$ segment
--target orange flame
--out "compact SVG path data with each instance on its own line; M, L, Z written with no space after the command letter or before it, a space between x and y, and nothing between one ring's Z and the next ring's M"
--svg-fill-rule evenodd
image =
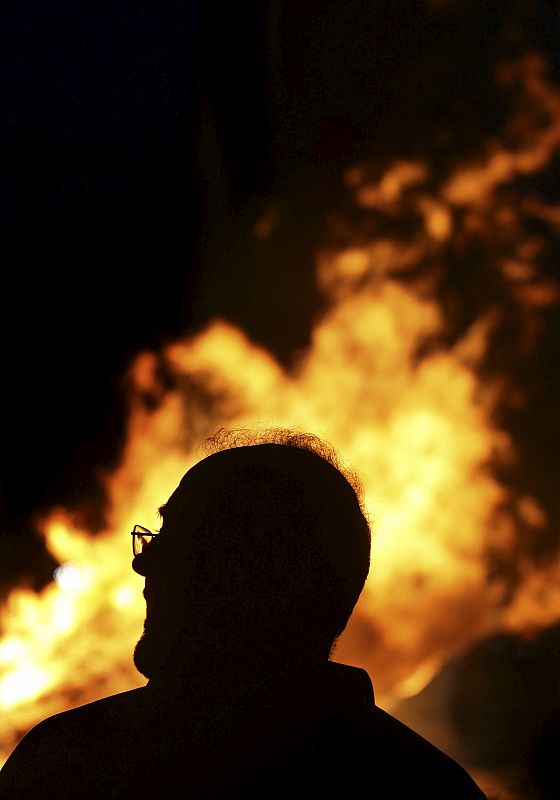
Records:
M232 325L218 319L194 337L168 344L159 354L142 353L131 367L132 387L127 439L120 468L104 479L111 510L106 530L94 538L77 529L67 511L55 509L42 525L49 550L64 567L53 582L38 594L22 589L12 592L4 612L0 660L0 741L4 758L27 729L48 714L144 683L132 668L131 651L141 632L144 609L141 580L129 570L130 548L127 533L135 522L146 524L197 457L196 444L219 426L284 426L314 432L332 443L362 478L374 532L371 575L336 656L367 668L375 680L381 705L420 691L444 662L490 632L503 629L523 631L551 624L560 618L560 562L540 570L527 561L517 565L523 580L511 603L504 603L505 587L488 576L488 553L512 551L517 537L511 492L495 478L495 465L515 459L515 446L495 422L495 412L507 389L503 381L482 382L477 371L501 316L499 309L479 318L453 346L446 344L447 321L433 291L433 277L406 282L400 279L427 258L436 265L445 263L445 247L455 237L502 236L510 245L498 263L532 331L539 308L558 301L558 286L540 280L534 264L540 246L523 234L522 214L536 214L557 227L560 211L543 203L506 202L499 193L520 174L544 169L560 143L560 94L545 82L541 60L534 57L502 71L501 80L520 80L527 107L540 110L539 127L525 125L510 147L492 144L476 163L457 167L437 186L428 164L412 161L395 162L374 180L365 166L351 170L345 179L363 213L375 211L394 218L405 208L419 220L415 234L405 240L389 234L318 254L316 275L330 303L314 330L307 354L289 371ZM547 525L546 514L529 495L516 508L537 530Z

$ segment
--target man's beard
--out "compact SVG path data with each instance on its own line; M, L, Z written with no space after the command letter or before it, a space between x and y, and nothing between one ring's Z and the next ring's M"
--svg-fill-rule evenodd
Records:
M137 643L134 650L133 659L134 664L137 670L148 679L152 678L157 670L157 666L154 662L154 657L153 646L151 640L151 635L144 631L141 637Z
M176 631L167 630L163 625L149 626L145 624L143 633L135 647L133 661L137 670L149 680L161 672L163 666L169 663L171 653L174 649L178 636Z

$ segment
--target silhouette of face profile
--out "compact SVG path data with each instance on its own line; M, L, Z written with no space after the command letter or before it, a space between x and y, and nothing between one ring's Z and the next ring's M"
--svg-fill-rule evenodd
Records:
M146 603L146 616L143 634L135 649L134 662L139 671L147 677L151 678L170 657L181 633L199 628L202 621L199 617L206 593L204 585L200 585L200 565L195 562L196 556L194 544L196 537L200 535L206 510L206 504L210 502L214 476L210 465L204 460L188 471L166 503L160 509L162 523L159 534L143 552L135 557L132 563L133 569L145 578L144 596Z
M134 570L145 577L146 620L143 635L135 649L134 662L141 673L151 678L169 661L209 646L250 650L256 647L306 647L314 638L332 641L344 626L363 585L369 567L369 530L353 488L337 469L314 452L274 443L235 447L212 454L190 469L162 509L161 533L133 562Z

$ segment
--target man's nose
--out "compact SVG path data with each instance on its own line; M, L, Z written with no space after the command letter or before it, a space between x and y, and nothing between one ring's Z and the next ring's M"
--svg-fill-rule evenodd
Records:
M140 553L133 558L132 565L132 569L138 574L145 577L151 571L151 567L153 564L154 559L150 555L150 546L148 546Z
M145 560L144 555L145 554L141 553L133 557L132 565L132 569L138 574L142 576L147 575L144 569L145 565Z

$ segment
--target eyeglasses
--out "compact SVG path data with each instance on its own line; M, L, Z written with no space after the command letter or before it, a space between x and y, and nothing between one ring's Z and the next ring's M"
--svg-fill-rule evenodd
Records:
M143 526L136 524L134 526L131 534L132 538L132 545L134 557L140 554L145 550L147 546L151 544L153 540L158 534L151 531Z

